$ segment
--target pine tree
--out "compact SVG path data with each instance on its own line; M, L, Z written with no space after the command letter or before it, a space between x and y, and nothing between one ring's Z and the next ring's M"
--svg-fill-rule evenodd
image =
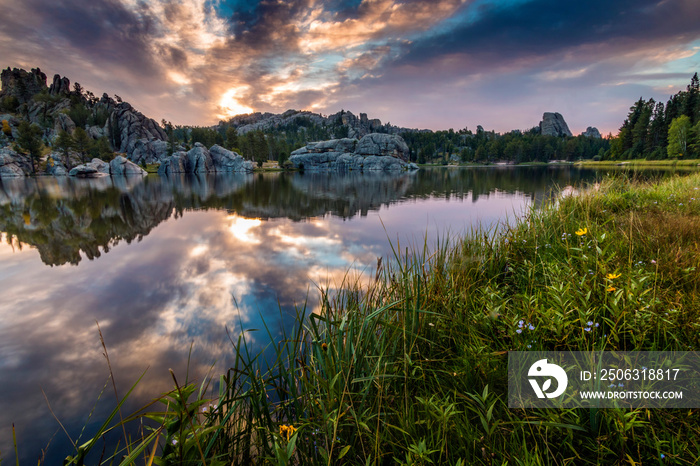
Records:
M80 155L82 162L86 164L91 141L90 137L84 129L79 127L74 131L73 136L74 146L76 150Z
M226 135L225 148L229 150L233 150L238 147L238 137L237 130L234 126L229 126L226 130Z
M21 122L18 128L18 132L17 145L29 155L32 163L32 173L36 173L36 167L39 163L41 158L41 150L43 145L41 139L42 132L38 125L32 124L25 120Z
M55 143L56 148L62 153L65 167L69 170L72 168L71 164L69 151L74 147L74 141L70 134L64 130L61 130L59 133Z

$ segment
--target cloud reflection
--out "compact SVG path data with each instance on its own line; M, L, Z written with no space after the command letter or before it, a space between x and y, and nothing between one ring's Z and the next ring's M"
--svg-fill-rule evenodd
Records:
M0 380L11 381L0 384L0 451L10 451L6 426L16 423L24 462L32 460L58 427L48 414L39 387L45 390L57 415L76 436L109 375L94 321L100 322L121 394L150 366L126 411L134 410L171 386L168 367L184 380L189 349L193 343L190 375L200 379L213 363L217 374L233 363L226 327L235 339L243 329L258 329L245 337L255 351L269 342L263 320L275 337L290 324L296 308L307 304L307 312L318 311L318 286L336 286L359 275L369 280L379 258L390 253L388 240L421 244L423 236L449 228L457 234L478 219L489 225L534 200L543 199L552 180L563 186L582 175L570 170L423 170L413 175L381 175L277 174L270 176L148 178L125 186L106 181L40 179L0 181L0 231L16 236L24 245L21 252L4 242L0 246L0 275L4 289L0 313ZM58 435L47 454L58 461L70 452L66 440ZM115 402L104 394L96 412L106 414ZM29 214L29 225L22 215Z

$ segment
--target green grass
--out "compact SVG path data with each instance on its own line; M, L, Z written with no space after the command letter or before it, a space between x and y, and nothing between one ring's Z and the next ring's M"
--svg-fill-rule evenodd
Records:
M638 168L695 168L700 167L700 159L674 159L656 160L634 159L633 160L615 161L584 161L576 162L576 165L587 167L601 167L624 166Z
M218 391L212 395L206 382L175 384L175 389L162 397L162 410L133 416L150 418L159 426L144 433L144 439L132 442L126 464L154 459L156 464L510 464L514 465L621 464L697 464L700 459L700 424L694 411L663 409L539 409L517 410L507 408L507 351L548 350L696 350L700 342L700 173L659 182L634 182L622 177L611 178L581 194L530 214L513 226L494 234L475 231L459 239L440 238L436 247L395 245L394 257L380 264L369 282L351 279L323 293L320 313L308 315L300 308L295 325L281 340L270 339L275 355L271 361L249 352L243 336L232 342L235 365L219 378ZM516 333L520 320L531 323L534 329ZM601 324L594 331L584 331L587 320Z
M160 163L157 163L153 164L147 164L145 168L143 167L146 171L147 173L152 174L156 174L158 173L158 169L160 165Z

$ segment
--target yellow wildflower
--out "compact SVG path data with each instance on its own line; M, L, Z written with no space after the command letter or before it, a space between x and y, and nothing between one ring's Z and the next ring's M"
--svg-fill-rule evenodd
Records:
M288 425L280 425L280 435L286 438L287 442L294 433L297 429L292 425L286 426Z
M616 291L616 288L611 286L607 288L608 293L609 292L613 292Z
M584 227L576 231L575 233L577 236L581 236L586 235L588 231L587 228Z
M616 274L614 274L610 273L606 275L606 277L607 279L612 280L620 277L621 275L620 273Z

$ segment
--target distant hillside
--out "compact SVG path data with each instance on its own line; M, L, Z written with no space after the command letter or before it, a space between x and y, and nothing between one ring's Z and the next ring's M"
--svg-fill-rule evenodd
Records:
M281 114L265 113L258 112L250 114L236 116L226 121L221 121L217 128L235 127L240 135L259 130L264 132L279 131L290 131L297 132L301 128L311 128L315 126L327 129L326 139L349 137L359 139L370 133L378 133L399 134L405 132L427 132L431 130L421 130L398 127L389 123L383 124L380 119L369 119L366 113L360 113L359 117L348 111L342 110L334 114L326 116L321 114L290 109Z

